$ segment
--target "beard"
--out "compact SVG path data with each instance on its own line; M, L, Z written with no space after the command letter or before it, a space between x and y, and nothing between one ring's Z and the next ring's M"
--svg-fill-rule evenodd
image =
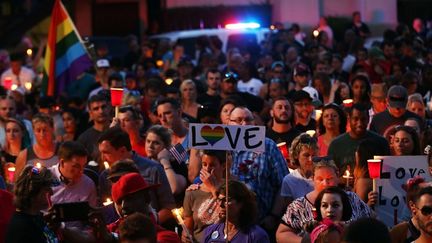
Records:
M274 122L280 124L289 124L291 119L290 118L289 116L287 119L282 119L278 117L274 117Z
M427 222L422 221L421 219L417 218L417 222L420 229L422 231L430 235L432 235L432 222L427 223Z

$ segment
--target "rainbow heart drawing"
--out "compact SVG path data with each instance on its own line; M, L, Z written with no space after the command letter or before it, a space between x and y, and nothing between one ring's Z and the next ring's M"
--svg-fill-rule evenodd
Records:
M206 125L201 128L201 134L202 138L211 144L212 146L217 142L222 139L225 135L225 133L223 127L219 126L212 128L211 127Z

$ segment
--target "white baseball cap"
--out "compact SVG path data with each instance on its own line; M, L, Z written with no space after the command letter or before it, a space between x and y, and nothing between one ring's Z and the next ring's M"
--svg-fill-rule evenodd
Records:
M106 59L99 59L98 61L97 59L96 66L99 68L106 68L110 67L110 64L108 60Z

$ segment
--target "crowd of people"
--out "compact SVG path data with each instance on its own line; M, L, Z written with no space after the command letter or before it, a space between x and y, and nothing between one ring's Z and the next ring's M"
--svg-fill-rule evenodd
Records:
M404 24L385 31L380 42L373 43L369 49L363 46L370 34L369 27L361 21L361 14L355 11L352 24L346 29L342 39L338 40L324 17L319 20L318 34L310 37L296 24L287 30L280 25L264 42L230 49L224 54L221 41L216 38L201 38L194 56L187 56L183 45L162 42L157 45L129 36L129 51L123 59L112 58L106 45L96 46L94 70L83 73L56 97L39 96L40 88L37 60L19 53L0 52L1 89L0 116L1 171L0 176L0 241L17 242L329 242L432 242L432 188L430 182L422 178L411 178L405 186L407 205L410 218L389 230L377 217L374 208L378 200L378 192L373 189L366 161L377 155L406 156L428 154L428 166L432 169L432 27L416 19L412 28ZM189 147L189 123L266 126L265 152L200 150ZM122 105L114 109L110 88L123 88ZM339 179L347 171L355 178L346 184ZM181 221L175 213L182 206Z

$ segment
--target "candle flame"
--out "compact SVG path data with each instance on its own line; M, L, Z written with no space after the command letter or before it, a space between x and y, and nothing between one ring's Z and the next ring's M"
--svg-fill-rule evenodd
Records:
M305 132L311 137L313 137L315 135L316 131L314 130L309 130Z
M110 167L109 163L106 161L103 162L105 169L109 169Z
M32 86L32 83L28 82L26 82L25 85L24 85L27 90L31 90Z
M11 89L12 90L16 90L18 87L18 85L16 84L12 84Z
M286 144L286 142L280 142L282 143L278 143L277 146L278 147L285 146Z
M319 120L322 114L322 110L318 109L316 110L315 111L315 116L316 120Z
M37 162L35 166L36 166L36 168L40 169L42 167L41 163Z
M347 178L351 177L350 176L350 171L348 170L346 170L344 176L342 177Z
M107 206L113 203L113 201L109 198L108 197L104 203L103 201L103 205L106 206Z
M183 220L182 216L183 212L183 208L182 207L180 208L176 208L171 210L171 211L175 216L179 224L183 224Z

